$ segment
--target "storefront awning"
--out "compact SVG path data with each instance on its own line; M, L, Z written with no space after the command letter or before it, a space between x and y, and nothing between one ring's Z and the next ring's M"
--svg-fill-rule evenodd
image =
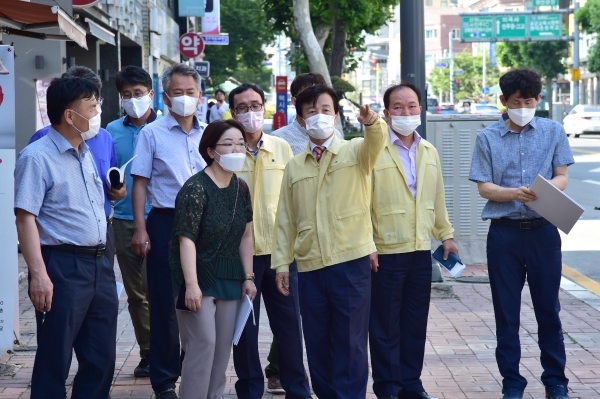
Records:
M115 36L114 34L88 18L85 18L85 20L89 25L90 33L94 36L103 41L112 45L116 45L115 40Z
M0 10L0 29L6 33L41 39L58 40L72 40L82 47L87 49L86 38L86 31L81 27L65 12L60 7L34 3L26 1L16 0L2 0L3 7ZM34 32L36 30L52 28L58 27L66 36Z

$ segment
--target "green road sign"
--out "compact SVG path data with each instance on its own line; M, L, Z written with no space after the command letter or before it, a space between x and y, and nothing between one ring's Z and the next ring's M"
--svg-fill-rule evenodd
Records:
M530 37L560 37L562 33L561 29L562 27L562 14L540 14L538 15L531 15L529 27L530 27Z
M475 41L479 40L492 39L494 32L494 21L495 17L491 16L461 16L461 39L466 40Z
M519 38L523 38L527 37L527 15L503 15L496 17L496 38L499 39Z
M534 7L547 6L559 6L559 0L533 0L533 5Z

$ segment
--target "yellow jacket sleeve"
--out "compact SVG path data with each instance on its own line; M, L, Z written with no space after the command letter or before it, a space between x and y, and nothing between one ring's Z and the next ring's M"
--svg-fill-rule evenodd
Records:
M272 252L271 268L276 270L278 273L285 272L289 272L289 265L294 261L294 247L297 229L294 215L293 214L293 207L291 189L289 182L289 168L286 167L282 183L275 224L275 233L273 240L271 254Z
M359 143L358 158L359 166L363 172L367 175L371 173L386 144L387 126L380 117L378 120L373 125L365 127L365 134L364 139Z

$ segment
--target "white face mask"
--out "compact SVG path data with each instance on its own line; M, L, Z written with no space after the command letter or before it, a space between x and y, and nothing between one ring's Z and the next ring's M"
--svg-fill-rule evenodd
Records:
M535 114L536 108L523 108L513 109L507 108L507 112L510 119L514 123L519 126L526 126L533 118Z
M245 161L246 155L245 153L231 153L222 155L215 151L220 157L220 161L215 160L225 171L234 173L242 170Z
M421 119L420 115L400 116L395 116L391 116L392 121L391 126L394 131L404 136L409 136L414 132L417 127L421 125Z
M77 111L72 110L72 112L85 119L88 120L89 126L87 131L83 132L73 125L74 128L79 131L83 139L84 140L88 140L94 137L98 134L100 128L101 122L101 111L94 117L89 119L76 112Z
M248 133L253 133L257 132L263 128L264 122L264 111L250 111L243 114L236 114L237 119L244 127Z
M306 130L308 135L315 139L319 139L320 140L329 138L333 134L335 117L334 115L321 114L319 113L308 118L304 120L306 125Z
M170 100L171 104L170 111L178 115L185 117L191 116L195 113L197 109L198 97L191 97L186 95L174 97L170 97L167 95L166 97Z
M152 100L150 97L150 93L144 96L139 98L132 98L128 100L122 100L122 106L128 115L133 118L139 118L143 116L147 112L150 107Z

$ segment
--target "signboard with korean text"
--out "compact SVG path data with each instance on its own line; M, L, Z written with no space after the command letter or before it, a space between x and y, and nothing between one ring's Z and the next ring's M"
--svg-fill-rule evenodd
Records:
M203 34L201 35L205 43L205 45L229 45L229 35L227 34L211 35L205 35Z
M211 12L206 12L202 18L202 34L215 35L220 35L220 0L213 0L212 2L213 8Z
M204 43L202 37L198 34L194 32L188 32L180 37L179 42L179 48L181 55L190 59L194 59L202 54L204 47Z
M496 16L496 39L511 38L522 38L526 37L526 25L527 19L526 15L509 15Z
M287 98L288 94L287 93L288 89L287 80L287 76L276 76L275 80L276 96L276 111L284 113L285 119L283 120L287 121Z
M2 259L0 266L0 353L6 353L13 350L14 336L19 336L18 301L18 265L17 238L14 209L14 173L16 157L15 131L16 127L15 114L15 80L16 74L14 61L15 57L14 47L0 44L0 185L0 218L2 225L0 232L0 252Z
M559 0L533 0L533 5L534 7L547 6L559 6Z
M210 62L208 61L196 61L194 65L194 66L200 77L205 78L209 77L210 75Z
M468 38L480 41L485 41L485 39L492 39L494 32L494 22L495 18L492 16L461 16L461 38L465 39Z
M563 22L562 15L558 13L532 14L507 13L502 15L491 15L483 16L461 15L461 42L491 42L502 41L551 40L562 37L562 28Z

